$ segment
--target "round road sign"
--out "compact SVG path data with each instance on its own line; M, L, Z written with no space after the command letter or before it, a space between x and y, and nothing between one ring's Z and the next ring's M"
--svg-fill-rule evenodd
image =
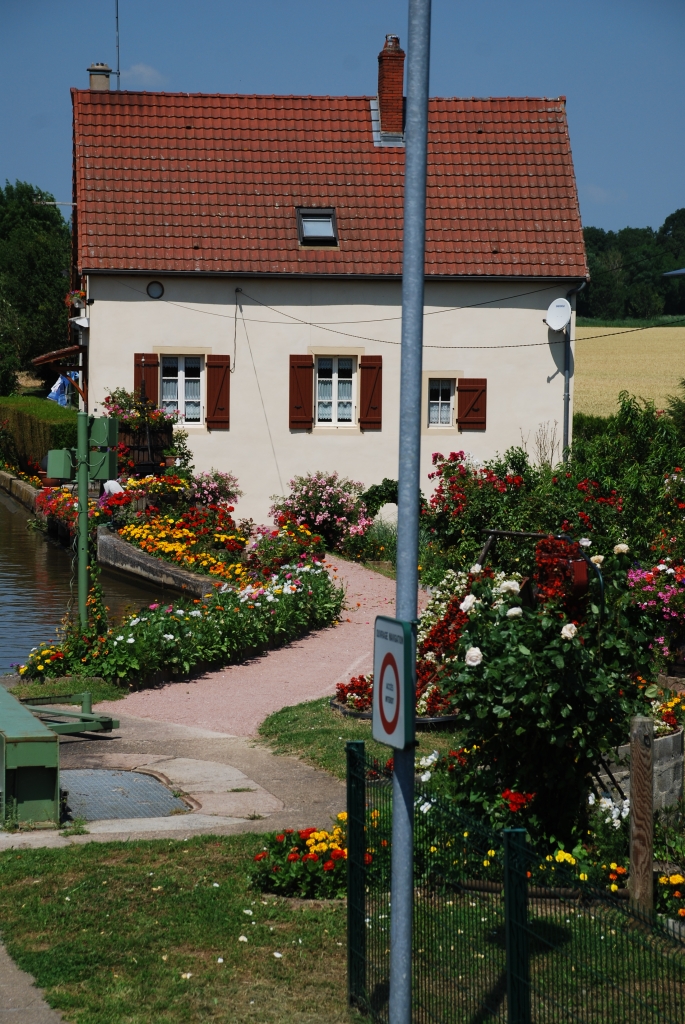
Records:
M401 692L399 672L395 658L392 652L387 652L383 661L379 678L380 692L379 712L383 726L388 734L393 734L399 720L401 701ZM393 715L389 718L386 712L386 706Z

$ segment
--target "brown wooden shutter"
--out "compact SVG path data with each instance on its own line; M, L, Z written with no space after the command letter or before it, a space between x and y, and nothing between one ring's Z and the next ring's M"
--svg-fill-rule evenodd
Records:
M144 380L145 390L146 399L157 406L159 401L159 369L160 363L158 354L134 354L134 391L138 392Z
M208 355L206 359L206 392L207 396L206 417L206 427L211 430L228 430L230 425L230 356Z
M313 422L314 357L310 355L290 355L289 407L289 426L291 430L311 430Z
M457 424L460 430L486 430L486 413L487 379L475 378L460 378L457 382L458 401L457 406Z
M360 372L361 376L360 389L360 406L359 425L362 430L382 430L382 356L361 356L360 361Z

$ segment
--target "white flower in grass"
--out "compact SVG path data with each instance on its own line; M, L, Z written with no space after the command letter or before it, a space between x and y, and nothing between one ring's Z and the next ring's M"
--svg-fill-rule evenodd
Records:
M239 942L248 942L248 940L246 936L245 935L241 935L238 939Z
M462 612L466 613L470 612L477 602L476 596L472 594L467 594L459 606Z
M662 563L657 566L658 571L663 572L667 570L667 566Z
M116 638L117 641L122 641L124 640L124 636L122 635L118 636Z
M432 806L430 802L427 801L422 804L421 804L419 809L422 813L426 814L430 810Z
M472 647L467 650L465 658L465 662L468 667L476 667L481 664L483 657L481 650L477 647Z
M135 617L137 618L132 619L129 624L131 627L135 626L142 620L138 617Z
M587 549L592 545L592 541L586 537L582 537L578 542L580 547Z
M479 563L475 563L469 570L470 574L476 575L482 572L482 567Z
M428 782L432 776L430 770L426 770L420 777L421 782Z
M498 592L503 594L510 593L516 595L520 592L520 586L518 582L514 580L506 580L501 583L497 589Z
M618 555L619 554L627 554L630 550L628 545L624 543L620 543L615 545L613 549L613 553Z
M189 613L191 617L201 617L202 614L200 610L196 609L194 610L193 610Z
M511 619L521 617L523 613L522 607L518 606L514 606L509 608L506 614L506 617Z
M592 556L591 557L590 561L596 565L601 565L604 560L604 556L600 554Z
M594 793L590 793L588 796L588 804L593 807L596 801L596 798Z
M282 953L276 951L276 952L273 953L274 958L281 959L283 955Z
M135 642L135 640L133 636L131 636L127 639L127 643L131 644Z
M170 634L166 633L168 634L163 634L163 639L170 641L174 640L175 638L173 634Z
M562 638L566 640L570 640L574 638L578 631L577 626L573 623L566 623L561 630L561 634Z

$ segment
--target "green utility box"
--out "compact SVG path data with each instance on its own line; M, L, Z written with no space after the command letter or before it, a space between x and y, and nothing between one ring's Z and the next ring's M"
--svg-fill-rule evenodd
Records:
M0 820L4 822L8 818L13 818L19 822L53 823L59 825L60 811L59 767L59 737L39 721L8 692L0 686Z
M48 478L69 481L73 480L75 475L74 464L72 457L72 452L68 449L61 449L57 450L49 450L47 461L47 474Z
M92 446L109 448L108 447L117 447L119 436L119 420L115 417L97 417L92 420L89 429L89 444Z
M117 464L117 452L112 450L104 451L91 451L89 453L89 479L99 481L116 479L118 471Z

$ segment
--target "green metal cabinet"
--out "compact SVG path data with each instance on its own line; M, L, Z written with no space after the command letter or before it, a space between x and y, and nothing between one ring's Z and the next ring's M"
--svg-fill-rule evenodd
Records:
M20 822L30 821L59 823L60 800L59 777L59 736L49 729L2 687L0 687L0 820L4 821L6 817L14 817Z

